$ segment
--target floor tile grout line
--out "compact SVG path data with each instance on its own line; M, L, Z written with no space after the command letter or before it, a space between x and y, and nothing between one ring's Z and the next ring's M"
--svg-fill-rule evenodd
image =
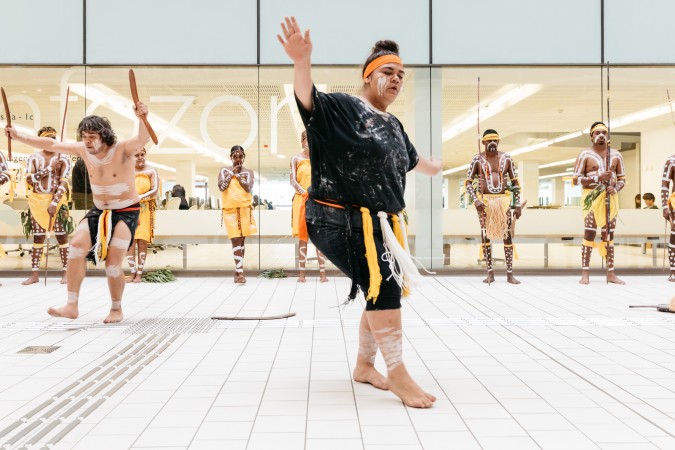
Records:
M540 449L541 447L534 437L520 423L493 393L475 374L456 354L450 347L437 333L432 327L429 327L431 331L438 339L453 355L467 371L473 375L474 377L492 397L509 415L521 428ZM438 382L435 376L432 376L446 396L457 412L467 429L472 435L478 444L482 448L483 446L478 438L471 429L466 421L466 419L461 415L445 392L445 391ZM470 336L464 330L459 327L464 334L479 345L482 349L484 347ZM432 373L424 359L420 358L423 363L429 372ZM415 348L414 344L410 342L411 346ZM447 291L448 289L441 284ZM439 313L443 313L440 309ZM509 372L514 373L509 370Z
M583 380L591 386L603 393L631 411L635 414L675 439L675 434L668 431L664 428L634 409L630 406L619 399L576 371L557 359L552 357L535 345L529 340L525 339L509 328L505 330L513 334L528 345L536 349L556 363L571 373ZM674 422L675 419L668 414L658 409L624 389L602 375L598 374L595 370L588 368L585 364L581 363L572 357L565 355L568 358L574 361L605 381L615 386L638 400L643 404L662 414L666 418Z

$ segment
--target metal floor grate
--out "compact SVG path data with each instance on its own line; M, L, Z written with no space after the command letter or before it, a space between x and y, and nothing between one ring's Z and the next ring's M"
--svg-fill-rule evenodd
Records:
M60 348L60 346L29 346L24 348L17 352L17 354L47 354L51 353Z
M154 319L145 319L131 325L123 334L190 334L207 333L215 326L215 321L208 318L156 318Z

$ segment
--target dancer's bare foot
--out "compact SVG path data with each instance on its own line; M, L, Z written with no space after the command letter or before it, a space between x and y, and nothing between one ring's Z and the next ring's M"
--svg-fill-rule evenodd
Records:
M141 283L142 281L142 274L139 274L137 273L132 282L135 283Z
M669 278L668 279L669 282L675 282L675 271L671 271L670 274Z
M488 275L483 281L483 283L491 283L495 281L494 275L492 271L490 271L489 273L488 271Z
M64 269L61 280L60 279L60 284L67 284L67 274L65 270Z
M306 282L305 271L306 270L300 270L297 282L301 283L305 283Z
M123 313L121 309L111 309L109 315L104 319L103 323L117 323L122 321L123 319Z
M246 280L243 274L244 273L237 273L235 277L235 278L234 282L240 284L245 284L246 282Z
M615 275L614 271L609 271L608 275L607 276L607 282L612 283L620 285L625 285L626 283Z
M426 392L412 380L405 367L402 365L389 372L387 382L389 389L402 400L406 406L418 408L430 408L436 400L436 397Z
M384 390L388 390L387 379L381 374L372 366L360 365L362 366L357 365L354 370L353 375L353 379L357 382L370 384L376 388Z
M508 272L507 273L507 282L513 284L520 284L521 282L514 277L512 273Z
M135 275L134 274L130 274L130 275L125 277L125 282L127 283L131 283L135 279Z
M23 285L28 285L36 283L39 281L39 275L38 271L34 271L30 274L32 275L26 280L21 283Z
M79 313L77 305L67 303L66 305L57 308L51 307L48 310L48 314L53 317L60 317L72 319L76 319L79 315Z
M324 271L320 271L320 281L321 283L325 283L329 281L329 280L326 275L326 272Z
M581 284L587 285L590 284L589 275L589 271L587 270L582 270L582 274L581 278L579 282Z

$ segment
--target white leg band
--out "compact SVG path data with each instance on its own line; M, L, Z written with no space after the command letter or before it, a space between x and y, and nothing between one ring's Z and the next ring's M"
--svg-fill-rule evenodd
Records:
M111 310L121 310L121 301L114 301L114 299L111 303Z
M81 259L85 257L87 252L83 249L79 247L75 246L71 246L69 249L68 257L68 261L77 259Z
M69 291L68 294L67 300L67 304L77 304L78 302L79 294L76 292Z
M121 249L125 250L128 249L129 245L129 240L115 237L113 237L110 241L109 247L114 248Z
M120 266L118 265L113 264L106 266L106 267L105 271L107 276L112 278L116 278L122 275L122 270Z
M235 261L235 271L238 273L243 273L243 261L244 257L236 254L235 252L239 250L244 251L244 246L237 246L232 249L233 253L233 257Z
M374 330L374 334L377 334L379 338L378 342L380 350L384 358L388 371L390 371L402 364L402 330L391 327L378 330Z

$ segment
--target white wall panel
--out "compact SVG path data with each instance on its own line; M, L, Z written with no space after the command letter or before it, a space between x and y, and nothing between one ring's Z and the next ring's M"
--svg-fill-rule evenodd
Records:
M87 64L255 64L257 52L256 0L132 0L87 0Z
M605 59L611 63L642 63L646 64L657 63L675 63L675 39L673 23L675 16L675 2L671 0L651 0L642 2L633 0L605 0Z
M0 12L2 19L2 32L4 40L3 49L0 53L0 64L81 64L83 60L83 46L82 42L83 22L83 9L82 0L20 0L1 0L0 5Z
M433 64L546 64L599 63L601 58L600 0L510 0L434 0L432 10Z
M429 20L428 1L392 0L372 0L365 2L361 0L260 0L261 34L261 64L290 64L289 60L275 36L281 33L280 23L284 16L294 15L303 29L309 28L313 44L312 63L317 64L360 64L364 62L375 42L382 39L396 40L400 47L402 60L408 64L429 64Z

